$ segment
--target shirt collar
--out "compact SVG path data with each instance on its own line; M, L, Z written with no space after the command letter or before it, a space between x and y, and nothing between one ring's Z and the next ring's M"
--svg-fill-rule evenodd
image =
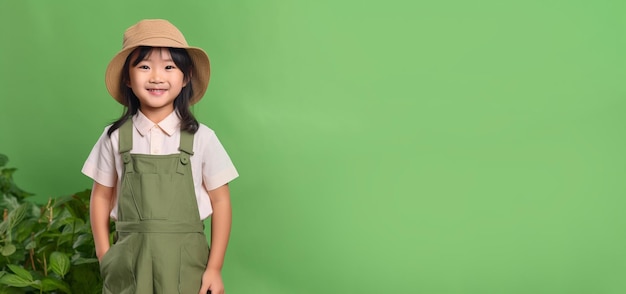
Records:
M133 123L135 127L142 137L146 135L155 125L162 129L168 136L172 136L176 131L180 129L180 119L176 113L176 111L174 111L167 116L167 117L157 124L148 119L142 112L138 110L137 114L133 118Z

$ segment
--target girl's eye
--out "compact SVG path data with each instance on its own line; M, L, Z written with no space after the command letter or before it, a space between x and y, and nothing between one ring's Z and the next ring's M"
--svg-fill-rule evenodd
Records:
M140 69L148 69L150 68L146 65L141 65L137 67Z
M175 66L169 65L164 68L168 70L175 69Z

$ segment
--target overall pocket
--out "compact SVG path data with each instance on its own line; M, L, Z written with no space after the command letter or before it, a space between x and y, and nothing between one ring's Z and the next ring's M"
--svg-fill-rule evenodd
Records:
M132 197L139 215L140 219L145 220L153 219L158 220L168 219L171 207L174 205L175 196L174 189L175 185L172 174L127 174L127 180L131 189Z
M201 286L202 276L207 266L208 260L209 248L205 234L194 233L189 235L181 247L180 258L179 290L181 294L194 293L198 293Z
M134 270L135 253L134 255L129 245L130 238L127 238L116 244L112 245L102 258L100 264L100 269L103 280L103 294L134 294L136 285Z

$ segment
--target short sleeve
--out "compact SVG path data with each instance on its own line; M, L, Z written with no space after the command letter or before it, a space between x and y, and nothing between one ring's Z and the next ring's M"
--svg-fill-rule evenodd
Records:
M106 128L96 143L83 166L82 173L89 177L99 184L109 187L115 187L117 180L117 174L115 164L115 155L111 138L108 136L107 132L108 128Z
M204 185L207 191L210 191L228 183L238 177L238 173L229 156L214 132L209 130L207 137L206 143L203 147L203 161L202 172Z

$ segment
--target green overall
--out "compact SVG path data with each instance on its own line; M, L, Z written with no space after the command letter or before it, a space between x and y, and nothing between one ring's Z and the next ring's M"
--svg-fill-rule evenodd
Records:
M201 286L202 275L207 265L209 250L202 220L199 216L191 169L190 156L192 155L193 135L181 130L179 154L157 155L131 154L132 144L132 122L130 118L119 130L119 149L124 165L124 171L118 203L118 218L116 225L118 240L102 258L100 266L104 282L103 293L110 294L197 294Z

